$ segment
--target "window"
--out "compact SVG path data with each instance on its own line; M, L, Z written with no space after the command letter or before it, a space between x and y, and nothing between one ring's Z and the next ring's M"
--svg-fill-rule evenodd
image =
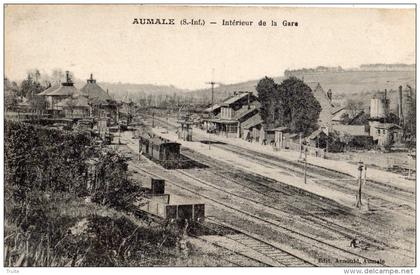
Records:
M233 109L229 108L224 107L223 109L222 107L221 114L221 118L228 119L230 119L232 116L232 110Z
M237 131L237 126L235 125L228 125L227 128L227 132L232 133L236 133Z

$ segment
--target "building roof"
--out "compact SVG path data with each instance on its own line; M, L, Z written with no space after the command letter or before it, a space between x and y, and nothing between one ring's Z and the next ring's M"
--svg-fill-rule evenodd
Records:
M241 92L226 99L222 102L221 106L225 107L235 103L236 102L241 99L248 96L248 94L253 94L250 92Z
M373 127L381 129L390 129L395 128L402 129L402 127L396 124L392 123L380 123L372 125Z
M51 86L42 92L36 95L43 96L45 96L49 94L50 92L54 91L59 88L60 88L60 84L55 84Z
M236 120L223 119L217 118L209 118L211 119L206 119L206 121L213 122L213 123L228 124L238 124L238 121Z
M291 139L293 139L299 137L299 135L295 133L294 134L290 134L289 137Z
M60 87L56 89L49 92L48 92L47 96L70 96L79 94L80 92L77 88L72 85L61 85Z
M287 127L278 127L270 129L270 131L283 132L285 132L289 130Z
M150 136L150 133L144 134L145 133L141 134L141 137L148 140L152 143L157 145L166 144L173 144L180 145L180 143L175 142L168 139L163 138L158 136Z
M306 83L311 89L315 98L316 98L319 103L321 107L321 111L319 115L318 123L322 126L326 126L330 124L332 120L332 115L334 111L334 107L331 102L327 95L327 94L322 87L319 82L310 82Z
M222 107L218 104L213 104L215 105L211 106L204 110L204 112L205 112L209 113L214 111Z
M346 134L352 136L369 136L369 134L366 130L364 125L345 125L339 124L341 125L335 125L334 124L333 129L341 134Z
M365 112L362 110L356 110L354 111L349 109L343 108L342 109L335 113L332 119L332 121L339 121L337 122L343 121L343 116L347 114L350 121L350 122L354 120L362 114Z
M319 82L307 82L306 84L310 87L312 91L315 91L317 89L322 89L322 88Z
M247 106L243 106L242 108L236 111L234 116L233 119L235 120L239 120L247 115L257 111L258 113L258 109L254 107L252 107L249 109L248 110Z
M344 107L338 106L340 107L334 107L331 112L333 114L331 115L336 115L336 114L346 108Z
M242 123L242 127L245 129L249 129L257 126L263 123L263 121L259 113L257 113L251 117L247 120Z
M108 101L112 100L112 97L103 89L96 83L96 81L91 74L91 78L87 80L87 82L84 87L80 90L82 94L83 95L88 97L90 101L94 102L95 103L105 103Z
M315 131L309 136L308 135L308 139L312 139L311 140L316 138L322 134L327 135L322 129L319 129Z

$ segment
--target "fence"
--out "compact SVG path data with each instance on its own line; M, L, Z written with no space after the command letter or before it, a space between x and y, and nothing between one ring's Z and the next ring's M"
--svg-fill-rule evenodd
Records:
M326 151L325 149L313 147L314 146L303 145L302 151L302 155L304 152L303 150L306 149L307 151L307 155L312 156L324 158L326 158ZM286 143L285 144L285 149L300 152L301 148L301 144L294 142L290 141ZM280 150L278 148L274 147L274 150L276 151Z
M383 168L388 169L399 167L405 169L415 171L416 169L416 163L415 159L407 158L409 157L395 156L387 156L384 154L372 154L366 153L360 152L362 153L329 153L327 156L328 159L345 161L357 163L355 162L362 162L368 165L372 165Z

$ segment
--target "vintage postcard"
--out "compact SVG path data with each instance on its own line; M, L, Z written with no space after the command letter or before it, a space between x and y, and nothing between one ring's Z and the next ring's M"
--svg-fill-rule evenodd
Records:
M359 270L373 275L394 267L394 274L412 274L416 259L416 5L355 6L247 5L33 4L4 4L4 215L3 264L11 274L20 267L237 267L342 267L347 274Z

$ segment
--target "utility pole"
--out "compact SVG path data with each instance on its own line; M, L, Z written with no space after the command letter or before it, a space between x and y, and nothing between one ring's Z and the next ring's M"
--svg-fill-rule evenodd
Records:
M152 128L154 128L154 110L152 113Z
M204 83L207 84L211 85L211 106L213 106L214 102L214 85L218 84L222 84L221 83L215 82L214 79L214 69L212 69L212 80L209 82Z
M302 159L302 148L303 150L302 145L302 134L300 131L299 136L299 144L300 148L299 146L300 152L299 159Z
M208 138L209 150L211 150L210 134L209 127L207 127L208 129Z
M307 182L307 149L305 146L304 153L304 184L308 183Z
M411 150L409 154L408 152L408 179L412 178L411 177L411 166L410 164L411 160L411 154L410 156L411 152Z
M366 185L367 179L367 165L364 165L364 180L363 185Z
M121 129L119 123L118 125L118 144L121 145L121 139L120 141L121 135Z
M211 86L211 106L213 106L214 102L214 85L217 83L213 81L205 83L208 84L212 85Z
M364 167L363 162L359 162L358 171L359 169L359 178L358 176L359 186L358 193L356 197L357 197L356 206L357 208L361 208L362 204L362 173L364 169ZM366 177L366 172L365 175Z

